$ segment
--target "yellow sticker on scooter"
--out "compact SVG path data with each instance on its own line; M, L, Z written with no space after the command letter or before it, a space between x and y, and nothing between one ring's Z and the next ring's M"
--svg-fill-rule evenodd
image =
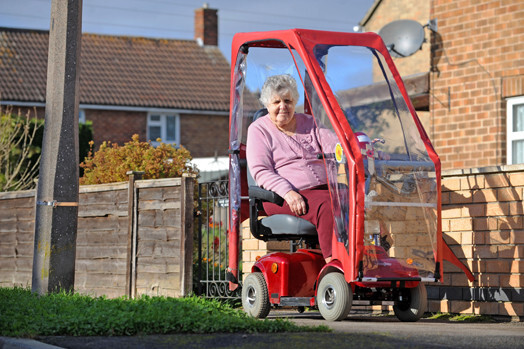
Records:
M343 158L343 149L340 143L337 143L335 147L335 157L337 162L342 162Z

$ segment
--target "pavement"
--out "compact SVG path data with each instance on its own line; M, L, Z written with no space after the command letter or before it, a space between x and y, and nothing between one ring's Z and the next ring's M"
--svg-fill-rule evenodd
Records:
M326 325L332 329L332 333L255 333L185 334L120 337L73 337L63 336L41 337L34 339L24 339L0 337L0 349L49 349L64 348L79 349L112 348L149 349L180 348L255 348L289 349L294 347L311 348L325 347L342 348L460 348L524 348L524 322L509 322L475 323L443 321L428 319L423 319L413 323L402 323L392 315L381 316L355 311L350 314L347 319L337 322L326 322L317 311L301 313L290 310L280 310L269 313L269 319L287 318L299 325L311 326Z

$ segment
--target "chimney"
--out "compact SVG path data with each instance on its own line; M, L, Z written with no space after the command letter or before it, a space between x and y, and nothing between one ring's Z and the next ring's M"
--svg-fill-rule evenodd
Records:
M208 8L210 6L206 3L204 3L203 7L195 10L195 30L194 37L197 42L201 45L209 45L218 46L218 25L217 10Z

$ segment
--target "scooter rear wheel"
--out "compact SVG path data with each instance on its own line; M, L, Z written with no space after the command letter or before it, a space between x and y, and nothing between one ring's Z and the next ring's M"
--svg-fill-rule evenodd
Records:
M270 306L267 286L263 274L259 272L255 272L248 275L246 278L242 288L242 304L245 312L249 315L256 318L265 318L269 314Z
M402 294L403 298L402 301L396 302L393 308L395 314L398 319L404 322L413 322L417 321L422 317L426 310L427 306L427 292L424 284L419 283L417 287L405 289Z
M317 305L320 312L324 319L328 321L339 321L346 318L351 308L353 295L352 291L345 279L343 274L336 272L332 272L323 277L319 284L317 295Z

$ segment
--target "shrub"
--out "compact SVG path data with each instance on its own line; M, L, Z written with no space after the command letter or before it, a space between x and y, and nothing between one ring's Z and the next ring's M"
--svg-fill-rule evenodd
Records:
M41 148L41 141L38 143L39 136L43 127L43 120L32 119L30 110L23 117L19 111L18 115L12 114L12 107L8 107L6 110L0 109L0 191L12 191L29 189L33 188L35 184L35 180L38 176Z
M79 123L79 156L80 162L87 157L91 148L91 143L93 139L93 130L92 121L87 121L84 123ZM83 176L83 167L79 167L79 173L80 177Z
M90 141L91 149L84 161L80 165L84 171L84 175L80 179L80 184L99 184L126 181L128 178L127 171L140 171L144 172L143 179L152 179L179 177L183 174L196 174L197 170L190 164L191 157L189 151L182 147L176 149L173 145L162 143L156 148L152 146L149 142L140 142L137 134L134 134L131 141L121 146L115 143L107 142L103 142L98 151L93 154L92 148L94 143Z
M5 191L11 191L31 189L35 187L37 178L39 177L39 167L42 148L44 128L44 121L42 118L38 119L36 109L28 110L23 116L19 109L17 114L13 112L12 105L5 108L0 107L0 192ZM90 147L90 142L93 138L92 126L92 122L88 121L79 125L79 151L80 159L85 158L88 154ZM81 175L84 169L79 168Z

